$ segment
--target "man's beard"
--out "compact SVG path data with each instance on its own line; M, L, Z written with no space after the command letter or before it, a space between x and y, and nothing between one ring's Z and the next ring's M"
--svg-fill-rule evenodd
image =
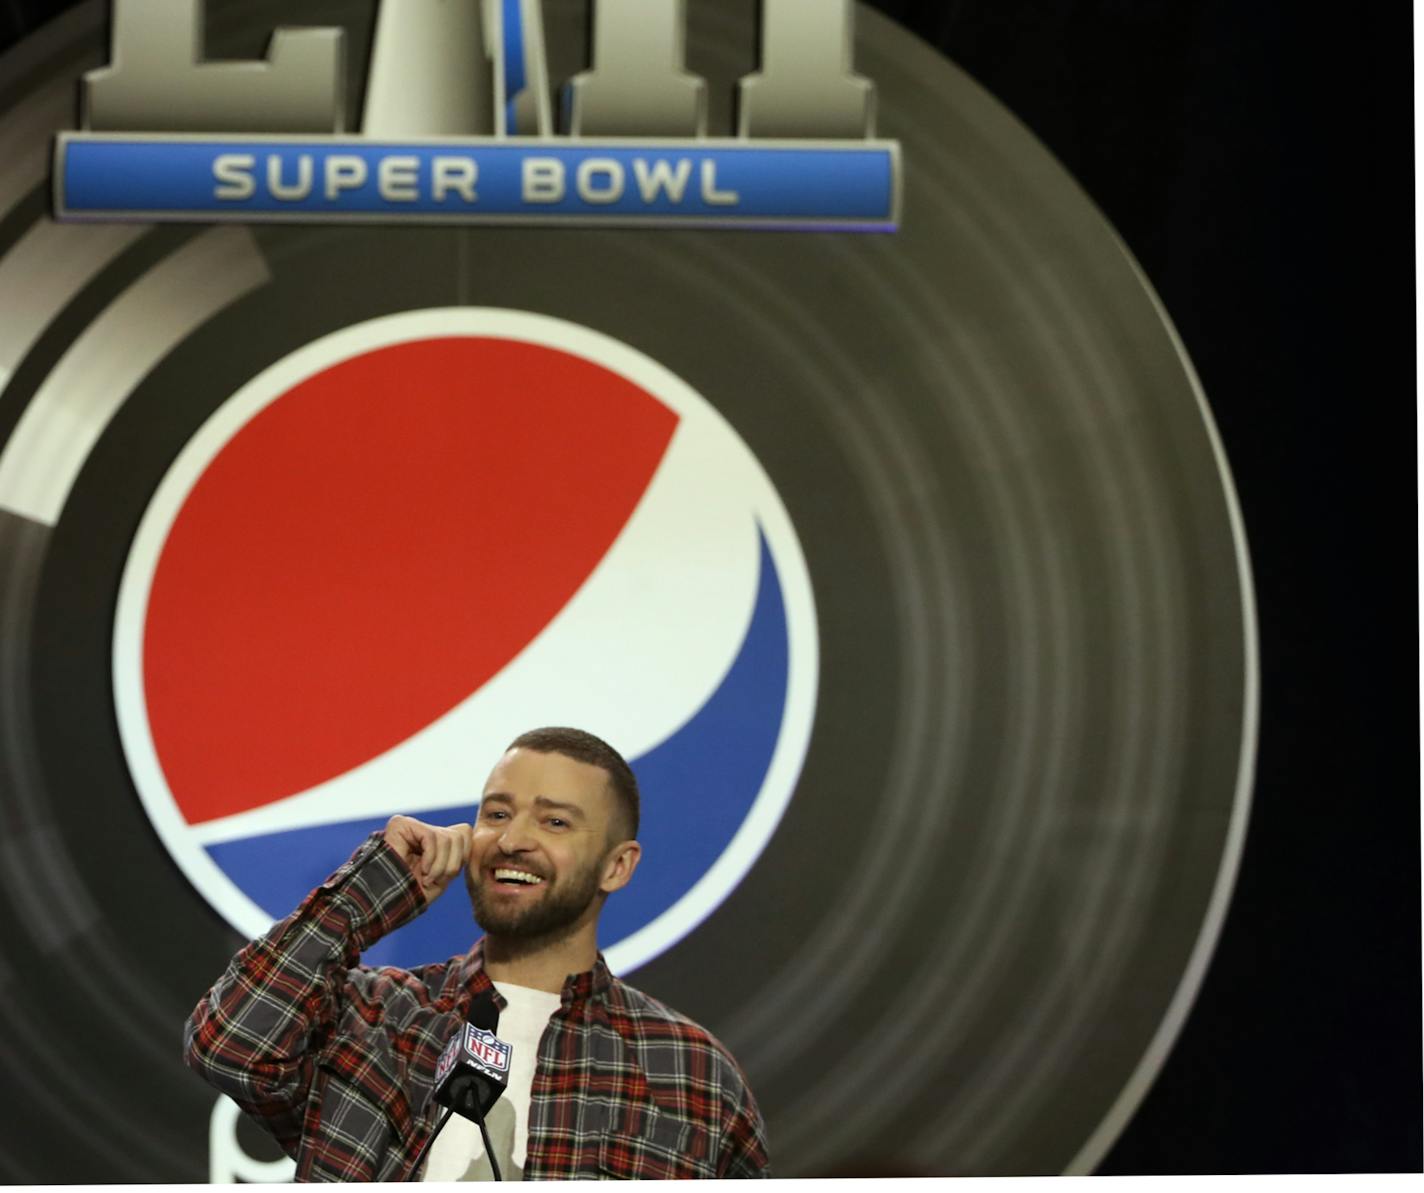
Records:
M595 862L579 873L571 876L561 890L551 884L549 892L529 906L499 906L486 899L483 884L466 868L465 879L476 922L488 935L525 941L561 937L581 919L598 893L600 864Z

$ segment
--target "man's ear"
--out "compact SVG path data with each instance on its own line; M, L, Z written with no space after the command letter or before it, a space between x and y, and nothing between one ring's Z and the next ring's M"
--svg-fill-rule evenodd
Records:
M619 843L610 850L603 863L603 877L598 888L606 894L622 888L630 881L641 857L641 846L635 839Z

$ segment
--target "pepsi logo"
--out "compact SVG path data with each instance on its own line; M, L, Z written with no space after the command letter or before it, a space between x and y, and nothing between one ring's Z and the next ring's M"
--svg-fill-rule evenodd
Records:
M396 811L443 824L470 819L487 770L513 735L537 724L576 724L607 738L631 760L644 792L643 861L635 881L604 909L600 943L615 971L628 972L671 947L711 914L755 863L785 812L806 754L815 709L818 661L815 607L802 549L778 493L744 442L706 399L662 365L614 338L560 319L491 307L409 311L350 326L297 349L238 389L188 441L156 489L134 538L120 584L114 631L114 692L124 756L148 817L171 856L211 905L247 937L266 931ZM367 962L412 965L461 951L478 932L458 891L368 951Z

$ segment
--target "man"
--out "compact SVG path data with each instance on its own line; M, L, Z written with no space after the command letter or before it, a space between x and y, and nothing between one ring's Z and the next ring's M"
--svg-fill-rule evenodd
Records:
M595 941L603 901L633 878L640 857L637 783L625 760L605 742L580 730L532 730L514 741L488 777L474 826L436 827L396 815L288 917L242 950L195 1010L185 1030L186 1062L262 1124L296 1160L298 1180L406 1180L444 1110L431 1099L438 1054L481 996L492 997L501 1012L498 1035L515 1047L509 1090L488 1115L491 1143L505 1180L769 1176L762 1118L736 1061L706 1030L610 975ZM463 868L475 916L486 934L468 954L410 971L359 966L359 953L439 897ZM491 1171L478 1128L455 1116L437 1137L421 1174L427 1180L489 1179Z

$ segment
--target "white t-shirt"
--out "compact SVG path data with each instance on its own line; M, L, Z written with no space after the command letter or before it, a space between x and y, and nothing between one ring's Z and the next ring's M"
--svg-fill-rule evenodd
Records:
M522 1180L526 1157L530 1102L540 1040L551 1015L561 1004L561 995L505 983L495 983L495 987L508 1004L500 1016L496 1035L512 1047L509 1082L505 1092L486 1115L486 1127L500 1167L502 1180ZM428 1155L423 1181L493 1180L493 1175L477 1123L455 1113L442 1130Z

